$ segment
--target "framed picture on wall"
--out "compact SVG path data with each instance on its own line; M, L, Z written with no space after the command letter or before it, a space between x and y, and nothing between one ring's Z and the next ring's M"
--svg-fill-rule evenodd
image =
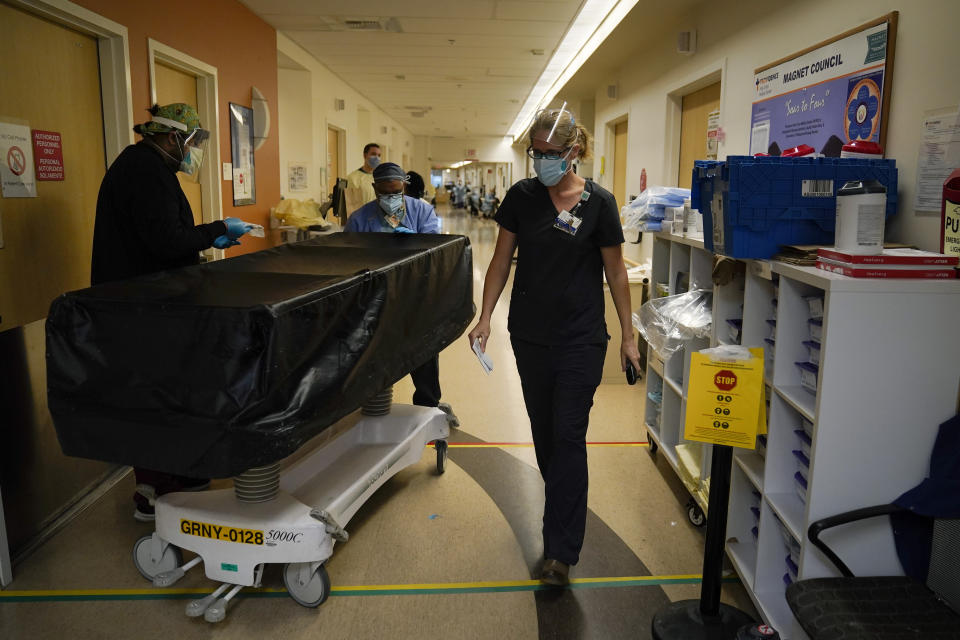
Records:
M229 102L230 133L231 139L231 152L233 171L233 200L234 206L256 204L255 170L254 161L254 133L253 112L251 108Z

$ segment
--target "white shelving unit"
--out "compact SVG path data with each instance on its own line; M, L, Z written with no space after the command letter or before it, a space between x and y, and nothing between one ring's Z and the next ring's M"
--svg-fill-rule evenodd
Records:
M925 478L939 424L956 414L960 379L960 342L951 338L960 314L960 281L852 279L813 268L746 260L745 273L726 286L714 288L714 343L732 341L726 319L742 318L741 344L765 348L769 431L765 446L754 451L735 449L726 535L728 556L761 615L788 640L806 638L785 601L785 576L798 579L839 575L828 560L806 540L811 522L852 509L890 502ZM888 519L878 518L839 529L828 536L830 544L857 575L902 575ZM815 393L803 388L798 363L808 361L811 311L808 298L823 299L820 356ZM683 255L710 254L686 239L658 233L654 245L654 283L664 276L657 264L680 265ZM649 435L669 455L683 440L683 401L688 377L685 365L678 413L663 411L657 433ZM808 467L793 452L803 450L804 420L810 433ZM798 490L797 471L804 473L807 484L804 500ZM706 465L701 465L701 483L708 476ZM650 353L650 365L661 366Z
M645 414L648 439L653 442L678 475L703 513L707 512L710 446L683 439L683 428L686 405L686 388L689 377L690 353L708 347L711 342L709 338L691 340L685 347L668 358L664 357L652 347L648 347L647 387L648 401ZM652 267L651 291L656 291L656 284L667 284L671 296L695 289L712 289L713 255L704 249L702 240L662 234L655 234ZM662 392L662 402L658 407L650 401L650 393Z

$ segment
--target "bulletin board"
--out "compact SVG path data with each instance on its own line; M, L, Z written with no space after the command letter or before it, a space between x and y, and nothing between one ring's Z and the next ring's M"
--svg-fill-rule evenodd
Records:
M894 60L898 12L893 12L804 50L755 70L751 119L750 154L780 155L783 150L807 144L826 157L839 157L843 145L855 140L877 141L884 149Z

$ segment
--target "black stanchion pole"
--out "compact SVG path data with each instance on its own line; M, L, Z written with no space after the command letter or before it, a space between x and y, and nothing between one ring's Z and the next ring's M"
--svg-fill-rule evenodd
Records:
M738 629L754 621L751 616L740 610L720 602L723 559L732 462L732 448L724 445L713 445L706 539L700 600L689 600L674 602L658 611L655 615L652 623L652 635L655 640L728 640L735 638Z

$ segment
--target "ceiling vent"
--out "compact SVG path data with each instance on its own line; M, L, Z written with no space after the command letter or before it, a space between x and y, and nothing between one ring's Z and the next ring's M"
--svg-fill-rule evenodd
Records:
M349 30L366 31L380 31L384 30L383 26L379 20L359 19L346 19L342 22Z
M377 19L365 18L342 18L340 21L346 30L359 31L384 31L398 33L402 33L403 29L399 20L395 17Z

